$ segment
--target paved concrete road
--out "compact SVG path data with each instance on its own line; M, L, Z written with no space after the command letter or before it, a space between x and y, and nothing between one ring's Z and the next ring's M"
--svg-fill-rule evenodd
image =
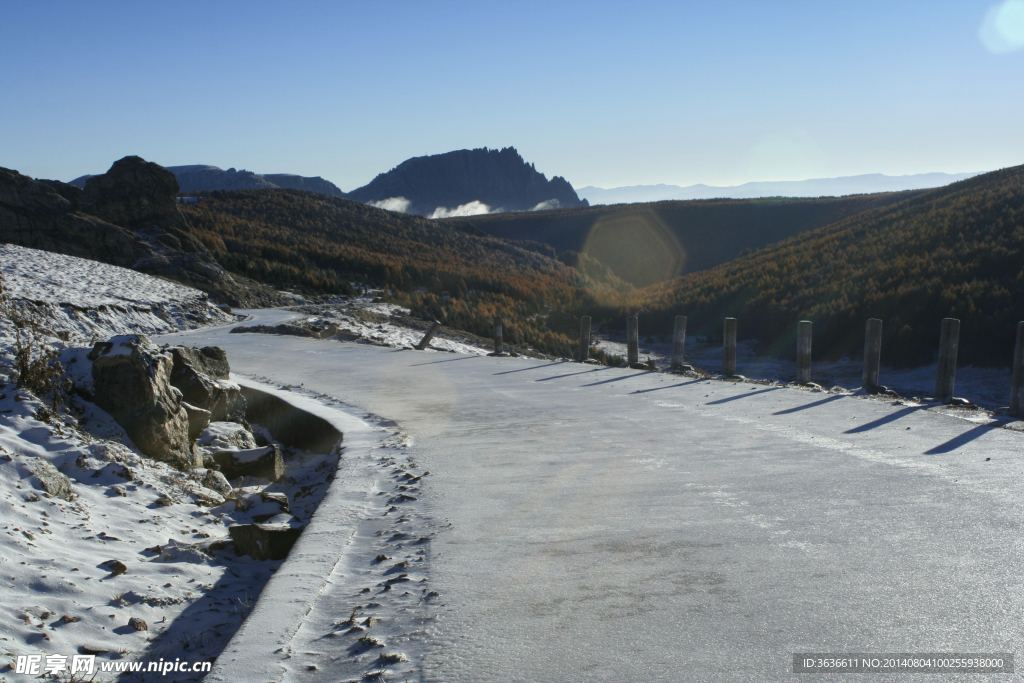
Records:
M225 346L233 370L306 386L395 421L413 438L418 458L432 471L425 494L427 508L445 529L432 544L430 585L444 597L436 620L426 627L422 679L433 681L711 681L850 680L841 676L792 675L793 652L1021 652L1024 597L1021 586L1022 434L882 401L747 384L699 381L669 375L522 359L474 357L262 335L228 335L223 330L186 335L189 344ZM886 676L871 680L1014 680L1014 676Z

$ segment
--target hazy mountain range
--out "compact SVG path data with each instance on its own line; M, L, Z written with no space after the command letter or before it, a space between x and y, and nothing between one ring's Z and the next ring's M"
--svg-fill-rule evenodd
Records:
M684 187L664 184L628 186L607 189L591 186L577 189L577 194L593 205L699 199L728 198L795 197L844 196L849 195L933 188L943 186L978 175L978 173L926 173L913 175L891 176L880 174L870 174L833 178L812 179L797 181L777 181L751 182L735 186L713 186L698 184Z
M411 158L385 173L380 174L368 184L347 193L322 177L307 177L290 174L261 174L233 168L226 170L210 165L191 165L166 167L177 177L181 193L221 190L296 189L349 198L384 209L436 218L482 214L506 211L528 211L586 206L587 202L579 198L569 182L558 176L549 179L521 157L514 147L499 150L484 148ZM70 184L83 188L91 174L71 180Z
M389 210L438 218L478 215L490 213L534 211L585 206L719 198L804 197L840 196L941 187L974 176L978 173L929 173L899 176L875 174L793 181L752 182L734 186L714 186L699 184L684 187L666 184L629 186L606 189L592 186L575 189L564 177L554 176L549 180L511 146L500 150L484 148L410 158L389 171L380 174L365 186L346 192L322 177L308 177L291 174L265 174L201 164L166 167L176 176L182 193L219 190L296 189L349 198ZM91 174L71 180L70 184L83 188Z
M282 189L295 189L312 191L334 196L345 196L344 192L334 184L320 177L307 177L291 174L259 174L249 171L230 168L226 171L215 166L207 165L187 165L166 168L175 175L182 193L215 190ZM85 175L70 181L70 184L84 188L86 182L93 175Z

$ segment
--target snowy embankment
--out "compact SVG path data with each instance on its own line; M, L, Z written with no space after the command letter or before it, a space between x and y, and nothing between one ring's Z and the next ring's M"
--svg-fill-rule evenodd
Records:
M420 342L429 326L428 322L412 318L409 310L394 304L383 303L372 296L338 297L326 303L297 305L293 310L304 315L302 321L285 321L279 326L241 325L231 331L236 332L287 334L394 348L411 348ZM441 327L430 343L431 350L476 355L485 355L493 350L493 341L463 331L446 329Z
M109 415L76 393L67 397L67 406L57 411L12 381L13 326L3 318L0 327L0 638L6 658L0 661L0 682L24 679L15 670L18 656L65 656L65 667L51 672L68 679L72 655L96 655L96 681L111 681L132 662L182 661L207 666L235 631L282 560L256 560L231 552L228 526L272 518L307 524L327 490L339 453L314 453L284 446L286 476L276 483L245 477L231 483L203 468L183 472L141 454L122 428ZM5 291L16 311L33 319L44 342L55 348L77 387L90 387L92 362L84 345L119 334L171 332L230 322L236 319L215 307L202 292L114 266L35 250L0 244ZM238 452L256 445L242 424L214 421L195 446L200 453ZM203 672L167 675L165 680L196 680Z
M158 334L190 329L217 323L226 324L235 319L211 303L206 294L192 288L109 264L7 244L0 244L0 265L8 295L12 300L26 304L44 321L52 336L80 342L122 334Z

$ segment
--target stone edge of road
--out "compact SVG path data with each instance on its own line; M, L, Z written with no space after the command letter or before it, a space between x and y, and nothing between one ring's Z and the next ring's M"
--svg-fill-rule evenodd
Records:
M348 462L355 463L367 457L380 435L379 428L339 408L327 406L315 399L232 374L231 379L241 385L269 393L300 409L326 420L343 434L343 450L336 475L315 513L285 561L264 587L253 609L218 657L205 681L232 683L264 683L268 680L278 680L287 672L284 664L291 640L318 599L349 542L358 522L358 513L345 498L347 494L362 487L358 477L342 476Z

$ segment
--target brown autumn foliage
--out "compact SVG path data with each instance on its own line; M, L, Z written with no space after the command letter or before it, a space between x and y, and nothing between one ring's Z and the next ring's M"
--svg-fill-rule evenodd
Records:
M640 314L642 334L669 334L674 315L687 315L692 334L720 335L723 316L738 317L740 338L758 339L768 354L792 355L797 320L813 320L815 357L860 356L866 318L883 319L883 362L906 366L934 361L940 321L944 316L961 318L960 362L1008 365L1017 321L1024 319L1024 167L1014 167L932 190L875 198L876 207L750 252L721 265L634 290L605 265L585 253L568 250L555 259L547 246L480 235L477 221L433 221L379 210L356 202L291 190L204 193L205 200L182 208L197 233L227 269L277 286L312 293L347 292L352 281L393 288L393 300L448 325L488 337L495 314L504 317L506 340L566 356L572 355L576 335L569 328L546 325L551 312L593 316L595 325L623 327L625 315ZM777 200L790 218L803 225L820 219L825 201ZM800 206L819 213L801 219ZM741 200L737 207L761 200Z
M744 253L879 207L892 205L921 194L915 191L835 197L689 200L600 206L549 211L493 214L445 220L453 225L508 239L529 240L550 245L556 254L570 250L586 253L611 268L618 276L639 287L649 286L689 273L712 268L740 257Z
M181 206L194 231L226 269L274 286L312 294L352 292L351 282L371 284L394 290L394 301L410 307L416 315L440 320L445 325L486 336L491 333L493 316L502 315L506 320L506 338L513 343L524 344L552 353L568 354L572 343L568 336L544 328L545 314L551 311L586 309L602 301L614 301L631 288L603 266L577 254L572 267L546 253L547 246L535 251L499 238L474 236L463 230L423 218L390 212L349 200L294 190L256 190L199 192L202 201Z
M688 326L699 334L720 334L724 316L737 317L740 338L758 339L769 354L793 354L797 320L813 321L815 357L860 356L866 319L883 319L883 362L904 366L934 362L941 318L960 318L960 363L1009 365L1018 321L1024 319L1024 165L986 174L926 192L892 206L876 209L766 247L734 261L628 294L625 305L601 312L611 320L635 311L647 327L671 329L671 319L678 314L688 315Z

